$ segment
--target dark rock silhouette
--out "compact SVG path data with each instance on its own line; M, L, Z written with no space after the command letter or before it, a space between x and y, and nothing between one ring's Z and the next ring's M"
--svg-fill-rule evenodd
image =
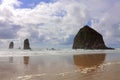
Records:
M9 49L13 49L14 47L14 43L12 42L10 42L9 47Z
M30 47L29 40L30 39L25 39L24 42L24 49L32 49Z
M93 29L91 28L87 25L82 28L80 30L77 34L74 39L73 48L74 49L112 49L114 48L110 48L106 47L106 46L103 39L102 35Z

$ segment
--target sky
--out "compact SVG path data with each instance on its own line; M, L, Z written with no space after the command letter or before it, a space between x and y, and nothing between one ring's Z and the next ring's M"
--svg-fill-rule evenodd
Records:
M91 27L98 31L98 32L102 34L105 42L108 47L112 47L119 48L120 46L120 4L120 0L0 0L0 48L8 48L9 43L12 41L14 42L16 48L21 47L23 47L23 43L24 39L29 38L30 42L32 48L49 48L53 47L58 48L71 48L73 43L73 40L80 28L87 24Z

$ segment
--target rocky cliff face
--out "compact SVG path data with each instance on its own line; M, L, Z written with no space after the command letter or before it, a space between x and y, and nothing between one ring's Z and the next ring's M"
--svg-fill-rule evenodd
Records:
M9 49L13 49L14 47L14 43L12 42L10 42L9 47Z
M103 39L102 35L93 29L86 25L87 26L85 26L82 28L80 30L77 34L74 39L73 48L74 49L113 49L111 48L106 47L106 46Z
M24 49L31 49L30 46L29 41L30 40L26 39L24 41Z

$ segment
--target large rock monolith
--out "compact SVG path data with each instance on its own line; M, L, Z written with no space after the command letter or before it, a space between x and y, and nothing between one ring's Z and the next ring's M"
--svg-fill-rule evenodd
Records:
M10 42L9 47L9 49L13 49L14 47L14 43L12 42Z
M73 49L113 49L111 48L106 47L106 46L103 39L102 35L87 25L85 26L79 30L79 31L76 36L75 36L73 45Z
M32 49L30 47L29 40L30 39L25 39L24 42L24 49Z

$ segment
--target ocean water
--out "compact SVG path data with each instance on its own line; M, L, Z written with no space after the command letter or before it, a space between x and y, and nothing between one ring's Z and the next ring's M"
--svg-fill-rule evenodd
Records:
M0 51L0 80L120 80L120 49L110 50L85 50L81 49L77 50L67 49L59 49L53 50L43 49L27 50L9 49L3 49L1 50Z
M26 56L26 55L30 56L34 56L47 55L68 55L83 54L91 54L96 53L94 54L103 53L120 53L120 49L118 48L114 50L91 50L77 49L76 50L72 49L58 49L54 50L48 49L38 49L28 50L14 49L0 49L0 57L7 56Z

